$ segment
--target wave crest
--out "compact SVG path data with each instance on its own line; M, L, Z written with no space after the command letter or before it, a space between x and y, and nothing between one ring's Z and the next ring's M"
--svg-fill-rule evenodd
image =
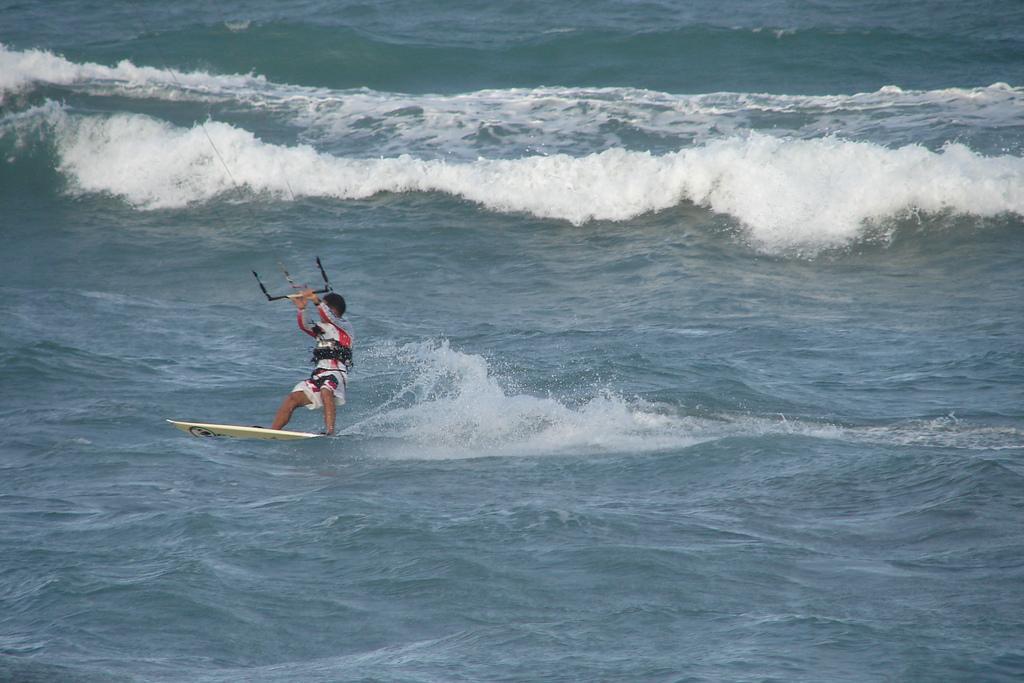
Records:
M892 149L870 143L837 139L793 140L754 133L709 142L701 146L663 155L614 149L577 158L564 154L456 163L412 158L358 159L333 156L303 145L288 147L265 143L249 132L218 121L183 129L142 115L123 114L106 117L75 117L52 105L37 112L53 127L59 170L69 178L73 193L112 193L140 209L179 208L237 190L234 182L255 192L287 197L367 198L379 193L440 192L469 200L495 211L525 213L541 218L565 220L577 225L596 220L623 221L687 201L733 217L744 225L753 244L768 252L838 247L861 238L887 219L912 211L961 213L987 218L1005 213L1024 215L1024 159L1013 156L983 157L961 144L950 144L937 153L916 145Z
M0 43L0 105L10 95L19 93L40 83L52 85L89 85L96 90L115 90L120 94L131 94L143 97L160 97L164 99L185 99L206 98L209 93L243 89L261 88L267 84L265 77L254 75L213 75L200 71L187 72L137 65L126 59L111 67L91 62L77 63L46 50L32 49L23 51L11 50Z

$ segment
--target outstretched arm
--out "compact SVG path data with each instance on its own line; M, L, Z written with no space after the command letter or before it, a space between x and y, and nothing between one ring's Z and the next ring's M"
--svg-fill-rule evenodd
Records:
M302 331L311 336L316 337L316 333L311 329L306 326L304 319L303 312L307 304L308 299L307 292L305 291L298 294L292 295L288 297L297 307L297 320L298 326Z

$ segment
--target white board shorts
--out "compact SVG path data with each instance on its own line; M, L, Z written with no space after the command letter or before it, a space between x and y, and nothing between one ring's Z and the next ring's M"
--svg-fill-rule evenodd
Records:
M340 406L346 404L347 373L341 371L326 370L316 373L308 379L301 381L294 386L293 392L302 392L311 401L306 407L311 410L315 410L323 408L322 391L329 390L333 392L335 405Z

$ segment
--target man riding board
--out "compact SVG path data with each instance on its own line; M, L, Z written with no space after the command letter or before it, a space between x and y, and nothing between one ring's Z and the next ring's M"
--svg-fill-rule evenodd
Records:
M303 405L312 410L323 408L326 435L334 433L336 406L346 403L347 374L352 365L353 330L348 321L343 318L347 304L342 296L333 292L326 293L322 299L309 288L299 293L288 297L297 307L298 328L316 339L312 361L315 367L310 377L296 384L292 391L283 401L276 414L271 429L280 430L288 423L295 409ZM314 304L319 315L319 321L309 326L304 319L304 311L309 301Z

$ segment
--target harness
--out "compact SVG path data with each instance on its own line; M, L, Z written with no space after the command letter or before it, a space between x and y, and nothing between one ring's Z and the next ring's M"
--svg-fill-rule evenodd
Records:
M353 360L353 356L351 348L343 345L335 340L322 338L318 338L316 345L313 349L313 353L311 362L315 364L322 360L333 360L338 361L344 365L348 370L354 365Z

